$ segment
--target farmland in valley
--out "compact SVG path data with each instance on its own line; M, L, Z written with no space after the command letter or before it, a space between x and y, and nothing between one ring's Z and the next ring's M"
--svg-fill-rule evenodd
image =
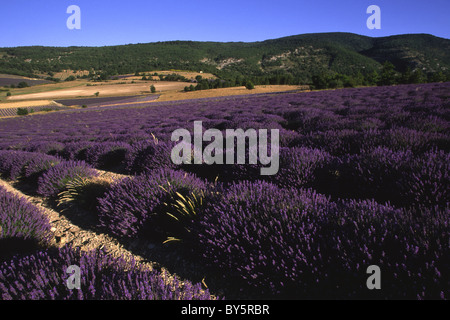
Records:
M9 101L26 100L58 99L95 96L94 95L98 92L100 96L121 96L142 94L150 92L150 86L154 84L157 91L178 90L182 90L187 84L180 82L166 82L158 83L146 82L144 83L125 84L103 83L89 85L85 85L55 90L23 94L16 94L8 98Z
M183 93L178 86L164 102L164 91L159 100L120 102L112 106L62 110L58 112L0 120L0 261L0 296L4 299L213 299L217 298L238 299L449 299L450 241L449 214L450 192L450 82L302 92L298 86L249 90L236 87ZM174 164L171 159L173 130L184 128L192 133L195 121L202 121L203 129L278 129L280 136L280 168L275 176L260 176L261 164ZM58 283L68 261L78 261L91 273L82 281L83 297ZM383 272L383 290L366 290L366 267L378 264ZM51 96L36 92L35 99L61 97L61 91ZM214 90L227 90L234 95L213 95ZM35 273L49 275L45 285ZM99 91L108 85L81 89Z

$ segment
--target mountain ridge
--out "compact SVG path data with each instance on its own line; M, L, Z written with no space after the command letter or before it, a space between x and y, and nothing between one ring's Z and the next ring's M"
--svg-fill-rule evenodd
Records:
M227 78L239 76L272 76L287 73L308 83L315 74L326 73L338 73L348 75L380 71L384 62L389 61L402 73L408 68L413 71L420 70L425 73L450 73L450 40L427 34L418 33L377 37L372 37L344 32L310 33L252 42L223 42L187 41L183 40L96 47L56 47L34 46L7 48L0 48L0 73L24 74L51 73L67 69L76 70L90 70L107 74L111 76L122 74L170 69L193 70L208 72Z

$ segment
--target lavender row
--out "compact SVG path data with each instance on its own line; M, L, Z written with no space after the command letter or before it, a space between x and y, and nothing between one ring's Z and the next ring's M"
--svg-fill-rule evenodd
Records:
M52 238L50 222L44 212L31 204L25 199L8 192L5 188L0 186L0 261L4 260L18 254L28 253L41 247L48 246Z
M95 98L75 99L57 100L56 102L63 104L67 106L72 106L74 105L81 106L85 105L89 107L97 107L113 105L120 104L131 104L137 102L144 102L157 100L159 97L159 95L151 95L149 96L121 96L115 97Z
M356 138L363 139L359 134L379 135L388 130L393 130L391 140L400 147L414 142L415 132L425 140L430 139L448 141L448 83L414 86L385 87L279 95L264 95L253 97L198 101L191 101L154 104L147 108L137 105L125 109L75 111L53 114L25 119L15 119L3 120L0 132L3 146L21 147L25 136L40 140L65 142L92 139L96 141L120 141L127 142L131 138L149 138L152 132L158 139L167 141L174 128L187 127L195 120L203 121L206 128L247 128L259 123L268 128L283 128L282 137L297 147L307 142L321 144L321 140L317 140L321 135L336 142L340 140L339 131L352 130ZM427 133L435 136L428 137ZM337 136L333 138L333 131ZM381 135L379 140L385 137Z
M356 201L352 200L335 202L311 190L282 189L264 182L242 182L232 186L217 200L208 202L201 208L200 221L192 227L198 236L198 242L193 246L209 266L219 269L228 280L241 284L242 290L257 292L261 297L308 298L334 298L448 299L449 287L449 248L447 244L450 239L448 210L435 209L418 212L400 210L387 205L381 205L373 201ZM364 280L367 267L373 264L378 265L383 271L383 290L377 294L368 291Z
M170 150L173 145L169 140L173 130L183 127L192 130L192 121L202 120L204 129L269 128L279 129L282 149L280 173L270 181L280 185L293 185L299 187L311 187L334 197L357 198L374 198L380 201L390 200L399 205L420 204L445 206L448 201L448 188L449 116L448 83L438 84L413 85L274 95L265 95L154 104L151 108L140 107L123 110L99 110L88 112L64 114L60 113L24 119L2 120L0 128L0 148L30 151L59 156L67 160L82 160L97 168L130 174L138 174L158 168L178 168L171 163ZM258 170L253 166L203 166L181 167L183 169L212 180L218 177L221 182L254 179Z
M110 255L100 250L88 252L83 252L78 248L66 247L59 249L50 247L53 236L50 223L44 212L33 205L24 198L14 195L0 186L0 299L5 300L65 300L69 299L80 300L116 300L121 299L133 300L137 299L150 300L191 300L195 299L206 300L217 299L204 289L201 284L193 284L188 281L182 281L178 279L156 271L152 271L138 266L133 259L122 257L114 258ZM74 290L69 289L66 283L68 276L66 270L69 265L79 266L81 270L81 288ZM66 167L78 168L70 163L63 163ZM61 179L61 169L56 171Z
M203 288L201 284L193 284L188 281L181 281L176 278L171 279L168 275L146 269L140 266L132 258L121 257L115 258L101 250L87 252L68 246L58 249L54 248L37 252L28 256L14 259L10 262L0 265L0 296L2 300L211 300L216 298ZM80 289L69 289L66 281L70 277L66 272L71 265L77 265L80 269Z
M219 183L213 184L181 171L157 170L134 178L127 178L112 185L103 197L99 198L98 214L101 226L105 231L118 238L169 239L182 242L184 252L210 267L215 274L224 276L230 284L243 294L255 298L333 298L448 299L450 262L449 258L449 208L431 208L399 209L387 204L382 205L372 200L333 200L311 189L278 186L264 181L244 181L227 186ZM383 291L376 293L368 291L365 282L366 267L373 264L378 265L384 271Z

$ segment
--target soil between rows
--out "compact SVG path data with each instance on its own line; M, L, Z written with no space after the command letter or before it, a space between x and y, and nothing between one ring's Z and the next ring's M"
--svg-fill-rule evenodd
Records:
M186 280L196 283L202 282L204 287L209 289L212 294L223 298L225 294L221 286L226 285L223 279L208 276L208 271L201 263L186 259L186 257L175 244L165 244L139 240L120 241L104 233L95 226L95 217L90 213L75 205L68 207L58 207L46 199L34 193L33 188L29 185L21 181L6 182L0 178L0 186L4 187L7 191L24 198L37 207L43 210L48 217L54 237L51 242L51 246L61 247L67 244L85 251L101 249L114 257L120 257L133 259L142 266L151 270L155 269L165 274L169 277L176 277L182 280ZM104 179L121 179L123 175L98 170Z

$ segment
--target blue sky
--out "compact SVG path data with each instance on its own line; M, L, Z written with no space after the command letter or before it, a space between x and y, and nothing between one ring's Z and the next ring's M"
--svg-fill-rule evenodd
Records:
M97 46L177 40L216 41L226 42L233 41L259 41L297 34L321 32L349 32L376 37L408 33L427 33L450 39L450 0L340 0L258 0L206 0L183 1L173 0L129 0L125 1L107 0L11 0L2 2L0 21L0 47L39 45L56 46ZM381 30L369 30L365 24L369 16L366 12L369 5L378 5L381 9ZM78 5L81 10L81 30L69 30L65 24L70 15L65 12L69 5Z

